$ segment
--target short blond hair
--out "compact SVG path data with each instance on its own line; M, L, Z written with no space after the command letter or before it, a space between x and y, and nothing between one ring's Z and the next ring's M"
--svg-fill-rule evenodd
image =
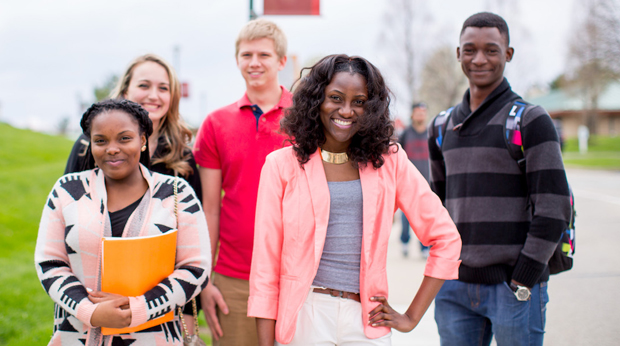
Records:
M274 22L261 18L259 18L248 22L241 30L237 38L235 56L239 55L239 48L241 41L251 41L264 38L270 38L274 43L275 51L279 58L286 56L287 50L287 40L284 33Z

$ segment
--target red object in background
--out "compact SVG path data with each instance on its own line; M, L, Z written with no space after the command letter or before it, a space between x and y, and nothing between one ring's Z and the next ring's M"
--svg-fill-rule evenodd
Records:
M406 127L402 120L400 118L396 118L394 121L394 123L395 131L399 133L405 130Z
M264 15L320 15L320 0L264 0L264 7L263 9Z
M188 98L189 96L189 84L186 82L182 82L181 85L181 97L184 98Z

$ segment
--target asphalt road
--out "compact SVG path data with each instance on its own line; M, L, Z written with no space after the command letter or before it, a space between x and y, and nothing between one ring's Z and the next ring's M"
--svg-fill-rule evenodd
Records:
M620 345L620 172L568 169L567 174L575 196L575 204L577 213L576 226L576 251L573 270L552 276L549 283L550 302L547 306L547 317L545 345L552 346L563 346ZM390 297L389 301L396 310L404 312L411 301L421 281L425 262L421 258L415 237L410 244L410 253L408 258L402 257L402 247L399 241L400 229L400 217L397 217L391 237L387 271L390 288ZM393 332L392 342L393 346L408 345L421 345L436 346L440 344L434 319L433 305L429 310L417 328L407 334Z

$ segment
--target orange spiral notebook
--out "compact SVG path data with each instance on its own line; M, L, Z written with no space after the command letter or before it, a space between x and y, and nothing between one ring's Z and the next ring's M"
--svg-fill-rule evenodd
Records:
M128 238L112 237L102 237L102 292L114 293L129 297L140 296L157 285L174 271L176 252L177 230L172 230L160 235ZM165 322L171 321L174 317L174 311L171 311L162 316L135 327L129 328L102 328L102 335L109 335L134 332L152 327Z

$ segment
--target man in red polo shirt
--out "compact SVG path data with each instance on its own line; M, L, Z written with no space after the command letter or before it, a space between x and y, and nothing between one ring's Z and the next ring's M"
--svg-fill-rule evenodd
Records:
M278 72L285 67L287 42L284 33L272 22L262 19L249 21L242 29L236 41L236 57L237 65L246 83L246 93L239 101L214 111L206 117L198 132L194 149L194 155L199 168L203 189L203 206L206 215L214 257L219 241L219 251L212 278L201 294L202 306L214 340L214 345L254 345L258 343L254 318L247 318L247 302L249 294L249 277L253 243L256 202L260 173L267 155L285 144L286 136L279 131L279 122L285 108L291 105L291 94L278 83Z

